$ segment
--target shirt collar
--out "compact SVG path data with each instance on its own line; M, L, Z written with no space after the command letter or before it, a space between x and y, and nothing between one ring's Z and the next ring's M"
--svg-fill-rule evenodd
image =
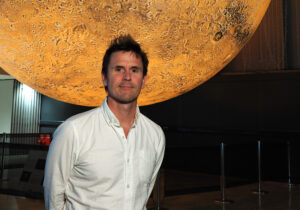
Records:
M106 97L103 103L104 117L106 121L109 125L111 125L115 126L120 127L120 125L119 121L112 111L110 109L107 103L107 97ZM140 115L140 111L138 105L136 107L136 112L134 121L132 127L135 127L137 123L139 115Z

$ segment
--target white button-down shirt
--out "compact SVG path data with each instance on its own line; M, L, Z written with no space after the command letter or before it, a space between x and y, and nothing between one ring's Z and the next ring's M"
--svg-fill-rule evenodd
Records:
M165 146L165 138L162 129L156 124L140 113L137 106L137 109L135 121L126 138L123 130L114 114L110 110L105 99L101 107L74 116L65 121L56 131L52 142L49 149L45 170L44 187L44 193L46 209L72 209L79 210L84 209L115 210L142 210L146 209L147 201L152 191L155 180L163 159Z

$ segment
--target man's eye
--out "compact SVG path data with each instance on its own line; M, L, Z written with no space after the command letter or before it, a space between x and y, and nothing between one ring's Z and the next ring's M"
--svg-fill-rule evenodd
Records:
M120 70L121 72L122 68L118 67L114 69L119 72Z

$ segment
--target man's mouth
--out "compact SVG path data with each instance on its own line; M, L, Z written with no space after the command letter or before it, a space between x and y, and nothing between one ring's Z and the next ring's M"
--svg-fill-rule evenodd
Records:
M134 87L134 86L130 84L122 84L118 86L125 89L135 88Z

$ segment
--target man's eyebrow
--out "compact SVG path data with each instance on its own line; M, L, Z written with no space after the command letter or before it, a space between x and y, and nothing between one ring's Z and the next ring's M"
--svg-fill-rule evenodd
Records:
M114 68L123 68L125 67L121 65L118 65L114 66Z
M142 69L141 67L137 66L133 66L130 68Z
M142 69L142 67L138 66L131 66L130 69ZM126 68L122 65L117 65L112 68Z

